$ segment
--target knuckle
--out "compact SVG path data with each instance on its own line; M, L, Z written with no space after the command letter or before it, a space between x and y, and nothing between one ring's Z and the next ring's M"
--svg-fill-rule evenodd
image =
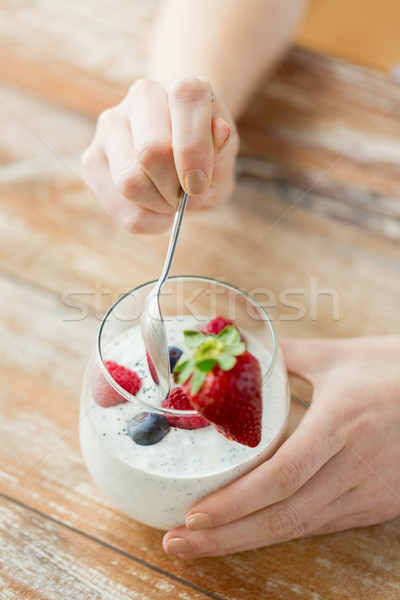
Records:
M116 111L116 107L110 107L112 108L108 108L101 112L97 120L97 128L99 129L103 129L104 127L108 127L110 123L111 122L115 119Z
M283 538L297 531L301 526L297 512L292 506L286 506L277 508L271 511L268 521L269 530L275 538Z
M207 80L196 77L186 77L178 80L172 83L170 87L169 93L175 100L183 102L195 102L209 97L212 92L212 86Z
M140 94L147 94L154 86L154 82L148 79L144 78L140 78L133 82L129 88L128 93L129 96L135 95L139 93Z
M173 161L172 146L169 144L165 143L147 142L137 150L137 160L141 168L145 171L149 171L158 165Z
M305 523L301 523L296 525L292 531L291 530L290 537L292 539L296 539L304 536L309 532Z
M196 553L200 553L207 552L207 555L217 555L222 552L224 547L224 543L222 539L220 539L218 535L213 532L209 531L199 531L197 535L190 539L190 543L192 552Z
M127 223L128 228L129 226L129 230L137 234L145 234L149 233L150 229L149 225L145 223L139 218L132 218L134 219L130 219Z
M121 195L130 199L134 199L140 192L140 188L137 171L131 167L126 168L121 170L115 177L114 183L118 191Z
M223 515L220 515L225 519L219 519L222 520L236 521L243 517L245 512L243 509L243 504L232 495L231 497L226 499L224 504L223 511Z
M203 549L206 548L208 554L213 555L218 555L224 551L224 541L215 536L209 535L203 542L201 545Z
M291 459L281 463L280 467L274 470L271 476L271 483L275 492L279 499L286 498L292 495L300 486L302 475L302 470L297 459Z
M353 466L352 473L352 481L357 482L362 481L371 471L370 461L367 457L363 458L357 456Z
M353 429L354 432L353 435L354 438L360 440L367 439L371 440L371 447L374 447L375 443L379 441L379 437L377 433L376 424L366 415L360 418L358 415L358 419L353 419L354 424Z
M189 131L184 138L184 133L179 143L175 145L174 150L176 156L179 161L181 172L185 173L192 170L200 170L210 175L208 181L211 179L211 175L213 171L213 159L212 155L206 155L207 151L201 143L194 143L191 138L191 134Z

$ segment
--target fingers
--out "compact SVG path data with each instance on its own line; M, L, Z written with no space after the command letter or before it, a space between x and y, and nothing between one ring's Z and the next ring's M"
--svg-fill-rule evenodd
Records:
M208 187L212 178L214 158L214 145L211 126L213 110L212 93L211 85L205 80L198 78L181 79L172 84L169 90L169 102L171 117L173 154L176 168L182 188L191 195L201 195Z
M347 529L369 525L380 521L372 518L372 512L367 508L364 510L360 509L360 498L358 494L358 489L350 490L327 505L306 524L304 534L300 537L308 537L342 531Z
M310 535L312 531L325 526L328 522L355 510L362 510L362 502L358 493L349 490L362 480L363 470L358 468L357 460L345 449L334 457L313 477L290 498L272 505L231 523L196 531L189 531L182 527L165 535L164 548L169 554L178 549L179 554L213 555L224 554L245 549L255 548ZM186 542L186 551L182 550L185 545L175 542L178 537Z
M156 82L147 80L140 80L131 87L129 103L129 116L132 144L132 161L136 160L139 169L146 174L159 192L159 205L153 204L152 209L161 212L169 212L171 208L175 209L180 191L180 185L174 162L172 146L172 132L167 93ZM132 189L127 188L123 194L135 201L136 195L134 185Z
M390 352L382 358L381 348L376 348L371 358L372 341L360 343L354 340L343 342L329 341L316 346L317 352L307 343L299 345L287 342L286 351L291 367L299 369L299 373L310 364L313 377L321 378L314 390L314 398L310 409L298 428L273 457L248 475L197 503L188 514L187 526L168 532L164 539L165 551L184 557L211 556L246 550L295 538L367 525L391 519L399 514L398 471L395 458L398 453L398 385L396 353ZM322 378L328 363L334 365ZM302 357L300 350L302 346L307 350ZM381 387L382 376L386 383L385 388Z
M176 554L183 559L191 559L208 556L218 556L246 551L295 539L330 533L346 529L368 525L379 521L372 519L369 510L359 512L360 501L356 490L352 490L343 494L327 505L319 512L314 515L313 519L282 537L264 536L260 535L260 526L254 528L253 537L247 536L247 532L249 527L248 518L244 519L237 529L236 534L229 532L231 525L227 525L195 534L202 533L203 539L191 539L186 531L182 528L164 536L163 547L168 554Z
M261 513L250 516L234 523L197 532L190 532L184 528L180 528L166 534L163 540L163 550L169 554L177 554L182 558L190 559L205 556L219 556L258 548L313 535L338 531L342 528L347 528L359 526L370 523L370 514L366 512L360 515L357 509L359 502L351 492L346 492L314 515L310 522L306 522L284 534L279 535L270 531L268 518Z
M87 184L98 200L103 205L123 224L136 233L158 233L167 229L171 225L173 218L173 214L163 214L153 212L131 202L121 194L117 190L111 176L106 159L103 155L97 153L97 156L91 156L86 165L85 179ZM85 155L83 160L86 160Z
M229 125L221 113L226 114L208 82L201 78L189 78L174 82L169 88L159 82L140 80L134 83L126 98L117 106L102 113L99 118L94 140L83 156L84 177L90 188L101 192L102 200L110 209L126 221L129 208L121 199L125 198L133 203L129 219L144 231L150 232L162 230L172 222L170 217L176 206L181 186L190 194L188 208L193 209L210 207L215 203L227 200L234 183L234 165L238 147L236 130L234 124ZM102 168L109 173L106 189L99 184L103 179ZM139 226L138 215L146 216L145 223ZM154 217L155 223L151 223L153 213L166 216L162 218ZM139 211L138 206L151 212Z
M196 515L208 515L210 523L215 526L241 519L245 516L291 496L315 474L325 463L341 450L344 444L338 436L334 435L332 426L312 412L308 411L297 429L287 441L280 448L273 457L246 475L197 503L190 511L187 516L186 523L188 528L194 530L205 521L205 517L201 517Z

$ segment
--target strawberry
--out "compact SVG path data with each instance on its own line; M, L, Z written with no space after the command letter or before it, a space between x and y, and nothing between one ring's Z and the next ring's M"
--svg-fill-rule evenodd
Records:
M182 387L174 387L171 391L169 396L163 401L162 406L165 408L171 408L179 410L195 410ZM203 417L199 416L183 417L171 415L167 415L168 422L173 427L184 429L196 429L205 427L211 424Z
M181 357L174 370L174 375L178 383L181 384L191 403L204 418L213 423L219 432L229 439L250 447L255 447L261 442L262 418L262 379L261 370L258 360L247 350L239 332L234 326L227 326L216 335L206 335L193 331L185 331L185 341L188 349Z
M214 319L209 321L202 330L202 333L207 334L217 334L221 331L227 326L234 326L233 322L221 316L218 316Z
M105 361L104 364L107 370L116 383L132 395L136 395L141 388L142 382L139 376L133 371L112 361ZM105 378L102 374L100 374L94 387L94 396L97 403L98 404L103 407L108 407L127 402L127 399L119 394Z

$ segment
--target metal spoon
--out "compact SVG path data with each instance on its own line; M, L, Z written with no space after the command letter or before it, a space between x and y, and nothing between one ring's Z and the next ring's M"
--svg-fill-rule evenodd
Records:
M170 364L166 331L160 308L159 297L162 288L168 277L173 260L187 202L188 194L182 191L176 210L166 257L161 275L157 282L147 296L144 303L141 315L141 332L146 350L149 367L152 377L158 388L160 397L163 401L169 394L170 390Z

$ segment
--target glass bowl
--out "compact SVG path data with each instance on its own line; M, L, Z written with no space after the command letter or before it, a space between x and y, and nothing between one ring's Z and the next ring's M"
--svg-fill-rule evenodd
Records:
M86 465L94 481L120 510L140 522L164 530L183 524L188 509L204 496L236 479L270 457L284 439L289 411L289 389L286 371L274 328L264 309L252 298L240 289L226 283L208 278L180 276L169 278L159 298L169 345L184 349L183 331L187 329L201 330L210 319L221 316L233 321L245 340L248 349L259 361L262 373L263 414L262 421L262 439L257 447L251 448L227 439L212 426L195 429L180 428L171 426L167 434L159 441L150 445L139 445L133 441L128 433L128 424L140 413L152 413L189 419L196 415L196 411L181 411L163 408L157 400L157 393L149 371L140 331L140 316L144 301L154 282L142 285L120 298L109 310L103 320L99 331L96 350L88 363L81 397L80 434L81 448ZM136 372L142 380L141 390L135 396L117 384L106 369L109 360ZM100 390L113 398L117 404L105 407L95 402Z

